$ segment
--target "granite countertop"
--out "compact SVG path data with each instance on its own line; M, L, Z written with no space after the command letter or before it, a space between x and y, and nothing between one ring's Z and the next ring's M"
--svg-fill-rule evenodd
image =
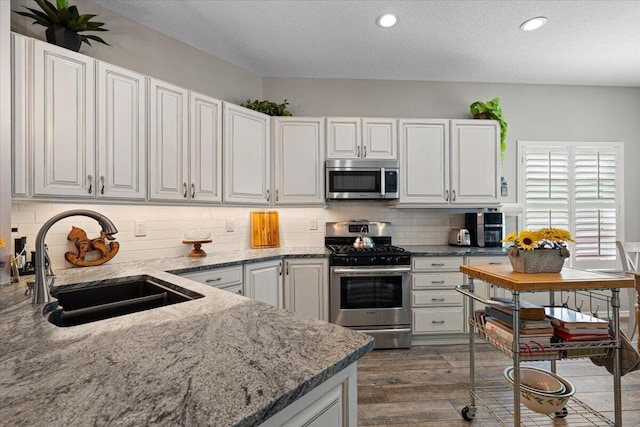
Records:
M506 249L501 247L481 247L463 246L441 245L403 245L402 247L413 255L418 256L500 256L502 255L507 256Z
M170 274L164 271L185 271L285 256L327 256L323 248L304 248L216 254L203 259L180 258L59 270L57 284L73 283L82 278L84 282L146 274L202 294L204 298L68 328L60 328L50 324L24 294L25 281L0 287L0 418L5 425L49 426L66 425L253 425L268 418L358 359L373 348L373 340L366 335L312 318L293 314L281 309Z

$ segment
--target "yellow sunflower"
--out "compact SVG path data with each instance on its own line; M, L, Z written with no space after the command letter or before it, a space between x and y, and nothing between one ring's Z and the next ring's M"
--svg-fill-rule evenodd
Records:
M551 240L561 242L570 241L574 241L569 231L562 229L551 229L552 231L552 235L553 237L549 239Z
M0 247L4 247L5 246L5 242L4 239L0 238Z
M517 243L522 249L527 250L534 250L536 245L538 241L538 234L539 233L525 230L521 231L517 238Z
M515 242L516 238L516 232L510 232L506 237L501 240L501 242Z

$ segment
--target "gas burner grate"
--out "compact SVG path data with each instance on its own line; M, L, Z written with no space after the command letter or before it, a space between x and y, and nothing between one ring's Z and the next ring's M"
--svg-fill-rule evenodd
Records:
M365 248L355 247L351 245L328 245L327 247L332 254L352 254L356 255L359 254L382 253L403 253L408 252L404 249L396 246L390 245L382 245L376 246L372 248Z

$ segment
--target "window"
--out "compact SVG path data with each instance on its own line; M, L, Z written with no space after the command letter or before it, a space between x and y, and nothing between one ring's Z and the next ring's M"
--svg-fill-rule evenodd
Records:
M576 241L570 247L572 253L568 264L576 268L595 269L615 269L617 265L615 240L623 240L624 229L623 224L623 143L536 142L518 141L519 176L518 197L524 208L523 229L533 230L544 227L564 228L569 230Z

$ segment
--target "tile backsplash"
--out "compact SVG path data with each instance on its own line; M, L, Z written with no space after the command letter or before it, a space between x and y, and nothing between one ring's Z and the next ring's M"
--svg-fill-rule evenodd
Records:
M397 245L422 245L447 244L449 228L464 226L464 213L433 209L404 209L389 206L384 202L331 202L326 207L285 207L281 208L212 206L172 206L105 204L93 204L18 201L12 203L12 227L18 227L18 232L11 237L26 236L28 252L34 249L36 235L43 223L56 214L73 209L88 209L102 213L112 220L118 229L117 240L120 244L120 251L110 263L184 256L191 250L191 246L182 243L186 231L199 227L209 232L213 241L201 247L211 255L220 252L250 249L250 212L256 210L277 210L279 214L280 240L281 247L316 247L324 245L324 230L326 222L359 219L390 221L393 226L393 242ZM66 239L72 225L85 229L90 239L99 237L100 227L94 220L86 217L74 216L65 219L54 225L48 232L46 239L55 269L72 267L63 257L67 251L78 253L73 243ZM145 221L146 235L142 237L134 236L134 225L136 221ZM312 219L316 219L317 229L310 230ZM227 231L228 222L233 224L233 231Z

